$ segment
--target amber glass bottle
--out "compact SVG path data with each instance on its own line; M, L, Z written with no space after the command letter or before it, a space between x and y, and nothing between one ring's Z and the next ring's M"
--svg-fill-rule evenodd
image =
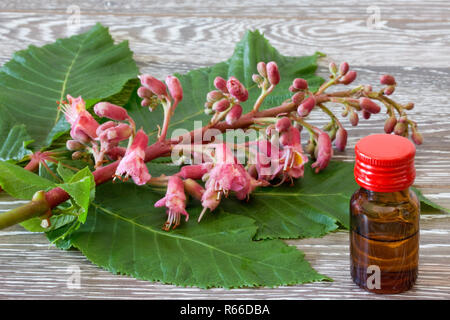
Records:
M416 195L410 188L415 178L414 158L415 154L415 147L408 139L394 135L380 134L366 137L360 140L355 147L356 160L354 171L356 182L362 187L353 194L350 204L350 253L351 275L355 283L366 290L377 293L398 293L410 289L414 284L417 278L419 253L419 221L420 203Z

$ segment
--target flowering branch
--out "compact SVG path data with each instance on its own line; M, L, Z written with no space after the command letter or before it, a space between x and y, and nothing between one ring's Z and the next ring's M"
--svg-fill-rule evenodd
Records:
M199 221L208 210L214 211L223 198L233 194L240 200L247 199L256 188L270 185L275 186L303 177L305 163L309 162L307 152L314 161L311 166L318 172L327 167L333 155L333 140L337 150L343 151L347 143L347 133L342 122L326 104L330 102L342 104L343 108L342 117L348 117L351 125L356 126L359 122L358 112L366 119L382 110L375 100L387 107L388 118L385 123L384 132L407 136L410 129L412 140L417 144L422 143L423 138L417 130L417 123L407 118L406 110L410 110L415 106L411 103L403 105L388 97L393 93L397 84L391 75L383 75L380 79L382 90L373 91L371 85L360 85L344 91L327 92L333 85L350 85L358 75L344 62L338 68L334 63L330 64L330 80L323 84L316 93L310 91L307 81L300 78L294 79L289 89L293 96L278 106L260 111L261 104L280 82L280 74L276 62L260 62L257 66L258 73L251 77L261 91L250 112L243 114L241 103L247 101L249 96L248 89L236 78L231 76L228 80L218 77L214 80L215 89L206 95L205 113L212 115L210 122L203 127L177 137L167 138L171 117L183 96L182 86L176 77L168 76L164 82L148 75L140 75L141 86L138 90L142 105L152 110L161 104L164 111L164 118L157 141L148 147L148 137L142 129L137 130L134 121L122 107L105 102L98 103L93 110L99 117L111 119L100 125L86 109L83 99L68 96L68 101L60 105L71 127L70 133L72 140L67 141L67 148L73 152L72 158L90 159L89 154L94 157L96 169L93 173L97 185L116 178L126 181L130 176L137 185L147 184L167 188L166 196L154 204L158 207L165 206L168 217L163 229L175 228L180 224L182 214L188 221L189 215L185 208L187 201L186 193L201 201L203 208ZM202 154L200 163L183 166L177 174L169 176L152 177L145 163L159 157L170 155L175 148L182 153L184 159L194 159L196 154ZM265 132L259 139L241 144L213 143L204 137L209 133L210 138L231 129L248 130L256 126ZM23 220L30 216L30 210L34 210L34 215L48 214L48 210L69 199L69 195L59 187L45 193L45 197L39 201L45 205L31 205L19 212ZM330 116L330 121L324 128L318 128L308 122L307 117L315 108ZM310 138L304 150L300 140L302 127L308 131ZM243 151L246 161L238 160L233 150ZM119 147L119 142L129 139L128 148ZM193 144L197 135L201 137L201 144ZM19 220L16 212L13 219L0 226ZM34 167L36 162L32 160L27 167Z

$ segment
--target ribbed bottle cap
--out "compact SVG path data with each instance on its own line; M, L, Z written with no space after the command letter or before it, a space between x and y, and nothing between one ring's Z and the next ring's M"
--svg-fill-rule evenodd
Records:
M356 144L355 149L356 158L354 172L356 182L362 187L369 190L379 192L392 192L404 190L413 184L415 177L415 169L414 165L415 147L412 142L405 138L400 136L387 134L373 134L362 139Z

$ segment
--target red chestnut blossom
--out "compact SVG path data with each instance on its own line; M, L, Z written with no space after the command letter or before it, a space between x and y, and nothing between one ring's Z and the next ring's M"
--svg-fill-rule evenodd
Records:
M209 177L205 184L206 190L202 198L202 205L205 209L208 208L212 211L217 205L217 203L223 195L227 197L230 191L234 191L238 199L242 200L248 197L249 195L261 182L254 179L249 174L237 160L232 152L226 144L220 144L215 146L215 165L209 173Z
M244 86L238 79L234 77L230 77L226 85L227 88L229 93L240 102L245 102L248 98L248 92L246 88Z
M381 111L381 107L370 99L366 97L361 97L359 100L360 105L362 109L370 113L375 114L380 112Z
M387 75L384 75L380 76L380 84L387 85L396 85L396 81L394 77L391 75L385 74Z
M233 106L226 116L226 122L230 125L234 124L241 116L243 111L241 105L237 104Z
M316 133L318 133L317 143L316 150L316 161L310 166L316 169L315 172L317 173L327 167L330 161L333 154L332 146L330 137L326 132L316 129Z
M85 101L81 97L75 98L67 94L67 97L69 104L62 104L61 108L65 115L65 119L71 124L71 129L70 134L73 139L81 142L86 143L93 139L97 138L96 130L99 125L97 122L87 110L86 112Z
M183 92L181 84L178 78L168 75L170 76L167 76L165 81L170 93L170 94L175 101L181 101L183 98Z
M272 61L273 62L269 62L266 67L267 72L267 76L269 81L272 85L277 85L280 81L280 75L278 67L276 63Z
M351 83L356 79L357 75L356 71L350 70L352 71L348 71L341 79L341 83L347 85Z
M347 143L347 136L348 136L347 132L343 127L339 127L339 128L336 133L335 145L338 150L340 151L344 151Z
M168 181L167 191L165 197L159 200L155 203L155 207L160 207L164 206L168 208L166 211L168 218L163 228L164 230L168 231L172 225L174 230L180 223L181 214L186 216L185 221L188 221L189 215L185 209L186 203L186 197L184 191L184 187L183 180L177 176L171 176Z
M167 96L166 85L161 81L149 75L144 74L139 76L142 85L148 89L153 93L159 96Z
M347 73L349 69L349 64L347 62L343 62L340 64L339 71L341 75L343 75L347 74Z
M180 171L177 175L183 178L184 179L191 179L198 180L202 178L204 174L205 174L211 169L212 165L211 163L204 163L196 165L191 165L183 166Z
M306 117L311 111L315 106L316 102L314 96L310 96L301 103L297 110L298 114L302 117Z
M145 149L148 143L148 137L142 129L139 130L134 138L132 145L127 149L124 158L120 162L115 173L115 177L121 177L125 175L124 179L126 180L130 176L137 185L141 185L145 184L150 180L151 176L148 171L147 167L144 162L145 156Z
M221 77L217 76L214 81L214 85L216 88L224 93L228 93L227 85L227 81Z
M90 113L83 109L79 114L72 126L70 133L71 137L75 140L86 143L91 139L97 139L96 131L99 125L97 121L93 117Z
M127 111L123 108L119 106L112 104L108 102L99 102L101 103L97 103L94 107L94 112L100 117L106 117L106 118L118 121L123 121L128 119L129 117Z
M293 82L292 87L297 90L306 90L308 88L308 84L306 80L301 78L297 78L293 80Z
M308 158L304 153L301 144L301 138L299 130L292 125L287 133L290 136L289 143L283 147L282 156L280 160L280 164L282 165L282 182L287 178L292 179L293 178L297 179L298 178L303 177L304 171L304 165L308 162Z

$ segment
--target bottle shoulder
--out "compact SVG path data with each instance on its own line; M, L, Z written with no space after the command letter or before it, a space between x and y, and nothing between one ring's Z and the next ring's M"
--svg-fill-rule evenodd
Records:
M420 202L415 192L410 188L398 192L384 193L373 192L360 187L352 196L350 202L351 214L365 214L374 217L387 218L391 216L395 218L400 215L407 219L415 219L415 216L418 216L420 211Z

